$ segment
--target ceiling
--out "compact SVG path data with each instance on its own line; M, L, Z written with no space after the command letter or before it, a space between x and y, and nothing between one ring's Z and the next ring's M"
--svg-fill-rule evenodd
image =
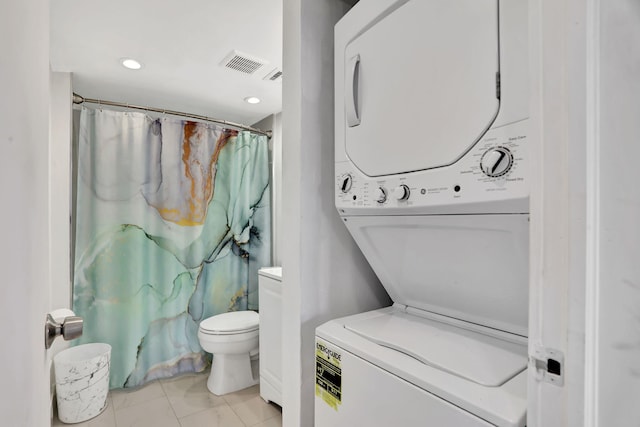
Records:
M281 111L282 78L274 81L264 79L273 69L282 70L282 0L185 0L178 2L171 0L136 1L128 0L95 1L91 0L57 0L51 3L51 43L50 60L52 71L73 72L73 90L81 96L193 113L250 125L270 114ZM267 62L251 75L223 67L219 64L233 50ZM128 70L121 65L122 58L133 58L144 64L140 70ZM243 98L254 96L261 99L260 104L247 104Z

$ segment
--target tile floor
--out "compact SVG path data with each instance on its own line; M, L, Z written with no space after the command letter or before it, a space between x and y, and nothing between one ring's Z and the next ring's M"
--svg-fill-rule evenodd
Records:
M213 395L206 387L208 373L188 375L172 379L155 381L139 389L132 391L117 390L110 392L107 401L107 407L101 415L84 423L73 424L74 427L282 427L281 410L277 405L266 403L259 395L259 385L220 397ZM53 427L68 426L54 416Z

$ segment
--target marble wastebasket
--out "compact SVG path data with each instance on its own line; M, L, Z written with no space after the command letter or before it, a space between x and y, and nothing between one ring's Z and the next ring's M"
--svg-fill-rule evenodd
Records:
M94 343L81 345L67 349L57 354L54 358L54 364L58 413L58 418L64 423L77 423L85 421L99 415L106 407L106 403L109 386L109 373L111 350L111 345L102 343Z

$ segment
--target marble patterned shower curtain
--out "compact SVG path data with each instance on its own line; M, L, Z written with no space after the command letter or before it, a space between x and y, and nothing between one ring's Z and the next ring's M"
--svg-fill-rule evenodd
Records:
M77 343L104 342L112 345L110 388L135 387L152 380L205 369L209 361L198 343L197 330L201 319L223 312L258 308L257 269L270 264L270 200L267 138L247 132L231 132L216 126L167 118L153 119L141 113L83 109L81 113L78 156L75 259L73 301L74 311L85 320L84 334Z

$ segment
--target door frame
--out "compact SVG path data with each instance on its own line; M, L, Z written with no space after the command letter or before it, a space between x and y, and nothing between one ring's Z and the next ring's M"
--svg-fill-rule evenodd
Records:
M560 386L541 381L535 367L535 362L530 356L528 398L528 425L541 427L566 426L596 426L597 398L598 301L599 231L599 163L600 141L598 131L599 119L599 0L529 0L531 148L531 225L529 355L533 355L538 347L560 350L564 356L564 385Z

